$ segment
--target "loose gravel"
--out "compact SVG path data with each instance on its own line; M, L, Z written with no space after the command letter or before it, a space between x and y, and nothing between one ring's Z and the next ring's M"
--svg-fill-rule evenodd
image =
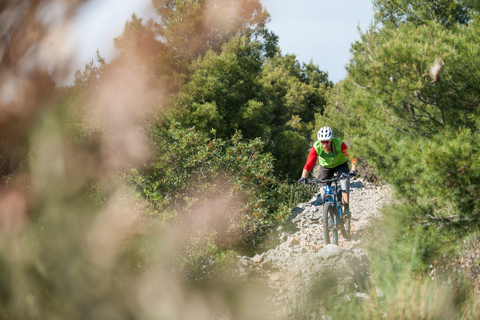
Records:
M391 189L387 185L373 184L359 179L351 183L350 203L351 221L351 241L344 240L339 231L339 245L325 245L323 237L323 227L321 219L315 222L309 219L315 216L321 216L322 206L316 195L308 202L299 204L291 210L290 224L294 225L279 227L279 244L276 248L257 255L253 257L239 257L239 271L246 274L254 272L262 274L266 284L271 289L272 295L271 302L277 308L285 308L295 297L299 289L307 295L317 293L326 280L334 277L338 292L346 290L353 291L361 298L369 298L363 290L368 277L368 256L362 245L362 234L373 219L377 218L382 207L390 202L392 195Z

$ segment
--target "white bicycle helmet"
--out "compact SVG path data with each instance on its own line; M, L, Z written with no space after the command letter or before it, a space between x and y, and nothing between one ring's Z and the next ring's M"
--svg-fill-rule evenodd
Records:
M325 126L320 129L317 134L317 139L321 141L327 141L333 139L333 130L329 127Z

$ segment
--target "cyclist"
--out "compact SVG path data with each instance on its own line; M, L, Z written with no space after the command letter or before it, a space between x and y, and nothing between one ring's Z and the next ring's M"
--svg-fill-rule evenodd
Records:
M350 177L355 177L356 171L356 159L352 159L352 170L350 171L348 164L349 157L346 144L340 138L334 138L333 130L329 127L325 126L320 129L317 134L318 141L312 146L305 165L303 169L301 178L298 182L304 184L307 182L306 177L313 168L318 160L320 165L320 169L318 179L331 179L336 172L349 174L347 178L340 181L343 192L342 196L344 205L344 215L346 218L350 217L349 204L349 199ZM320 190L323 199L326 187L324 183ZM313 220L318 220L318 218L313 218Z

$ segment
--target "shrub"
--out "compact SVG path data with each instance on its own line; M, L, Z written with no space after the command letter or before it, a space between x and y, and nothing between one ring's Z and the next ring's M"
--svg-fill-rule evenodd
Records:
M182 216L191 219L203 219L208 226L208 230L216 234L217 244L227 247L238 245L238 241L243 243L244 249L252 250L260 245L268 230L274 224L287 218L288 208L284 205L286 197L278 191L279 182L273 174L273 156L263 152L263 143L259 138L251 140L243 140L241 133L237 132L230 140L215 137L214 130L210 136L193 128L185 128L174 122L168 130L158 128L154 130L153 143L157 150L155 159L150 164L139 171L133 170L126 176L142 197L146 199L152 208L152 215L161 220L166 221L175 216Z

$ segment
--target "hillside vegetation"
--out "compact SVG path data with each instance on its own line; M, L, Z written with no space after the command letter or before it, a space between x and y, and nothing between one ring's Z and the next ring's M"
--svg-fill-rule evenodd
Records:
M460 0L410 1L374 0L375 21L352 47L347 77L335 85L328 78L328 74L312 63L300 63L294 54L283 54L278 47L278 36L266 28L269 15L258 0L151 0L157 16L147 22L134 14L114 42L118 55L108 63L100 53L82 70L76 71L73 85L56 86L68 70L69 59L56 44L72 14L85 1L69 1L54 21L44 14L45 8L58 4L45 0L29 0L23 4L3 3L0 7L11 18L1 21L5 41L1 51L0 89L0 228L0 319L88 318L135 319L139 318L210 319L223 315L241 319L261 318L262 292L255 283L238 282L233 272L237 254L255 254L274 245L272 235L287 219L293 206L310 198L314 190L296 184L318 128L327 125L348 144L365 169L360 175L392 186L396 198L366 235L374 292L383 292L372 301L351 301L343 304L323 299L328 314L339 317L372 318L437 318L443 311L427 304L440 297L448 308L448 318L479 318L475 278L480 261L464 249L478 248L478 225L480 221L480 100L480 9L475 1ZM305 307L293 316L308 320L312 311Z

